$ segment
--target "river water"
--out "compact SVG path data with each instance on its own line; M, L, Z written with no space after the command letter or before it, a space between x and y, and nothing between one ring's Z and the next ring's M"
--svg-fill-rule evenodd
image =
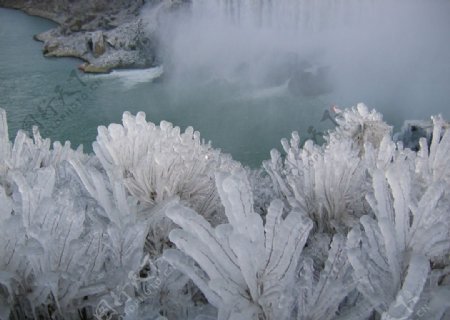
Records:
M7 110L10 138L14 138L18 129L29 130L34 123L40 127L43 136L62 141L70 140L74 147L83 144L85 151L92 152L91 144L96 138L98 126L121 122L122 113L144 111L148 121L158 123L162 120L167 120L183 128L190 126L199 131L204 139L212 141L213 146L231 154L235 159L252 166L258 166L262 160L269 158L269 149L281 147L279 141L295 130L304 138L318 138L319 134L332 127L331 121L321 121L324 110L336 103L342 106L351 106L361 101L383 113L387 121L398 128L405 118L425 119L434 114L441 113L450 119L450 61L445 59L448 48L429 50L436 63L430 71L429 64L419 65L416 70L412 70L403 78L414 77L414 81L398 84L394 89L389 83L383 82L383 75L371 72L366 84L356 80L329 92L325 92L315 95L296 95L289 91L283 81L264 85L252 86L219 78L199 78L184 76L182 81L148 81L143 71L124 72L98 76L81 74L75 69L81 61L68 58L44 58L41 52L42 44L33 40L33 35L53 27L54 23L40 18L28 16L18 11L0 8L0 106ZM386 74L386 80L393 75Z

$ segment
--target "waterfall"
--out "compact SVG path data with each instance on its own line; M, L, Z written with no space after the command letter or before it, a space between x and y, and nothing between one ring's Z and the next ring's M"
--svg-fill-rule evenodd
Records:
M330 52L330 43L334 43L347 36L355 26L359 27L370 22L375 10L371 7L375 2L370 0L203 0L192 0L188 13L183 19L173 20L169 25L176 25L178 29L173 35L164 37L170 41L170 54L177 73L182 77L200 72L207 72L207 77L224 79L260 85L281 85L293 76L292 70L299 72L314 65L325 65L324 56Z
M282 30L313 31L320 31L332 27L346 25L360 21L363 13L369 13L373 8L374 0L322 0L318 1L304 0L192 0L192 13L194 19L210 19L220 23L232 24L244 28L265 28Z

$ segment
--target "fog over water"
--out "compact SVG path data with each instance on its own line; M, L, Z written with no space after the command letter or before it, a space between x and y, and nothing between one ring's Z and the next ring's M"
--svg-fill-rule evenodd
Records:
M48 21L10 10L0 9L0 105L7 109L11 136L24 125L24 119L30 114L40 116L37 107L45 100L57 97L57 88L74 86L83 104L66 119L38 118L46 128L44 135L57 140L71 140L74 146L82 143L89 152L97 134L97 126L121 122L122 113L127 110L133 113L145 111L148 120L157 123L165 119L183 128L192 125L207 140L212 140L213 146L231 154L236 159L253 166L268 158L270 149L280 147L279 140L297 129L303 139L317 138L333 124L329 121L321 121L324 110L335 104L347 108L361 101L380 111L388 122L399 128L405 119L427 119L431 115L440 113L450 120L450 0L192 0L191 6L179 12L160 16L160 56L164 66L153 70L126 70L100 76L79 75L88 85L100 79L102 84L89 92L68 77L79 62L72 59L45 59L40 52L41 44L32 41L32 35L52 27ZM147 8L142 15L146 21L155 16L155 8ZM165 76L159 81L152 81L152 76L163 71Z
M324 92L329 94L324 100L346 106L354 105L357 101L363 101L383 112L389 120L398 124L406 117L424 117L424 112L449 114L450 104L450 40L450 1L442 0L320 0L316 1L300 0L257 1L245 0L193 0L191 9L184 15L177 15L172 19L168 19L167 28L171 33L163 35L171 58L174 80L183 82L196 77L205 80L217 80L238 85L246 90L291 82L290 93L299 97L310 96L320 97ZM305 70L312 73L323 70L324 78L318 77L310 81L297 75ZM307 91L302 93L302 87L308 86L317 87Z

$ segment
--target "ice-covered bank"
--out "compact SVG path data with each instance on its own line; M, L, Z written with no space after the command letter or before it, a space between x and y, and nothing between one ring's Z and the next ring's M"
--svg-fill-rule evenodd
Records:
M123 123L99 128L93 155L43 138L35 127L32 139L20 130L13 144L9 141L5 111L0 110L0 319L243 319L422 319L450 319L450 164L450 132L448 124L440 117L433 117L432 134L420 140L417 152L402 146L406 143L393 141L391 129L378 113L361 105L337 113L337 128L326 135L326 145L320 146L308 141L301 147L299 135L294 132L290 140L282 140L283 153L273 150L261 170L250 170L202 141L199 134L189 127L185 132L165 121L157 125L147 122L143 113L123 115Z

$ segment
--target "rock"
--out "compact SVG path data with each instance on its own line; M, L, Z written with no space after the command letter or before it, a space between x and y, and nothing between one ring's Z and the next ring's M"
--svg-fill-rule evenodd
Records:
M109 73L113 66L109 67L110 66L98 66L91 64L87 63L83 63L77 68L80 70L86 73Z
M396 142L402 141L404 147L408 148L414 151L420 151L420 139L424 137L427 141L429 147L433 137L433 131L434 127L433 120L405 120L401 128L401 131L396 133L393 138ZM450 123L442 120L441 124L443 128L448 129L450 128ZM442 139L443 131L440 138Z
M141 46L142 36L143 36L142 23L141 19L137 19L131 22L126 23L114 29L107 32L106 33L107 42L115 49L134 50Z
M44 42L43 51L44 55L50 57L62 57L66 56L79 58L88 63L79 68L86 71L84 72L99 73L109 72L112 68L144 68L151 67L155 60L153 41L149 39L143 29L142 21L139 19L135 19L111 30L105 31L86 32L84 31L67 33L66 29L59 27L39 34L34 37L36 40Z
M98 57L102 55L105 51L106 50L105 45L103 34L103 32L101 31L95 31L97 32L93 32L91 37L92 45L92 50L94 57Z
M87 73L108 73L114 69L129 68L147 68L152 65L149 60L138 51L116 50L103 55L97 59L93 59L79 66L79 69Z
M66 36L62 35L60 29L54 29L35 36L35 39L39 40L44 42L43 52L45 56L52 57L76 57L81 59L86 60L86 55L89 53L86 37L84 34L74 34L70 36Z
M62 25L68 26L74 31L94 31L105 27L105 22L113 17L117 20L119 24L117 24L110 27L115 27L119 25L123 22L129 21L138 15L140 8L144 5L144 0L80 0L76 1L72 0L41 0L37 1L23 0L0 0L0 6L18 9L22 10L32 15L35 15L50 19Z
M113 68L144 68L151 67L155 60L155 53L154 42L143 29L142 21L138 18L140 8L144 5L144 0L96 0L92 1L84 0L77 1L69 0L42 0L38 1L18 0L0 0L0 6L8 7L22 10L28 13L50 19L60 24L58 27L34 36L36 40L44 42L43 50L44 56L61 57L67 56L80 58L87 63L79 67L86 72L108 72ZM158 2L161 0L150 0L149 2Z

